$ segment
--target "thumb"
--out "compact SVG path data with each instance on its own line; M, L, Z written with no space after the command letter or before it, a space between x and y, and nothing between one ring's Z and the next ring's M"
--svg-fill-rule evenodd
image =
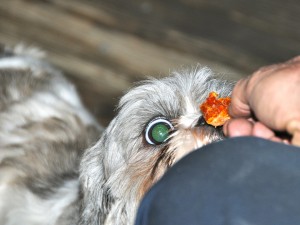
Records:
M249 77L242 79L237 82L232 92L231 99L231 103L228 110L229 111L229 115L233 118L245 117L249 117L250 115L250 107L248 101L248 97L245 90L246 90L248 85Z

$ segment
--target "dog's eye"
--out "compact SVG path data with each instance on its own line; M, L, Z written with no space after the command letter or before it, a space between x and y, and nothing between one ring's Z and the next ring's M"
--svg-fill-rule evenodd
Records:
M175 129L174 128L171 122L165 118L161 117L158 117L149 122L145 130L145 138L148 143L152 145L159 145L163 143L167 140L169 136L171 131Z

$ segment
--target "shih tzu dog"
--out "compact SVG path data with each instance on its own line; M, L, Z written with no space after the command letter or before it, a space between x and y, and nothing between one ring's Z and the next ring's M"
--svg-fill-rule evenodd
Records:
M79 189L78 170L81 156L85 149L99 138L101 128L87 110L83 107L73 86L64 78L60 72L49 65L40 58L42 53L35 49L26 49L20 45L13 49L3 48L0 54L0 221L1 225L73 224L77 219Z
M233 83L215 78L211 70L207 68L198 68L176 72L162 79L153 79L140 83L121 98L117 115L103 133L101 127L82 105L72 85L64 79L61 73L40 59L35 57L36 51L25 54L23 49L5 50L0 59L0 224L50 224L63 225L68 224L91 225L133 225L138 205L145 192L177 161L191 151L204 145L224 138L221 129L205 124L198 106L207 98L209 92L214 91L223 96L230 96Z
M192 70L184 70L180 72L174 72L171 76L161 79L154 79L146 81L129 91L120 101L118 114L111 122L98 142L91 148L86 151L81 163L80 178L82 189L82 201L80 221L79 225L125 225L134 223L135 215L139 202L147 190L178 160L191 151L209 143L223 139L222 130L206 124L199 109L200 104L204 102L210 91L214 91L223 96L230 96L232 87L232 83L222 80L216 79L209 68L196 68Z

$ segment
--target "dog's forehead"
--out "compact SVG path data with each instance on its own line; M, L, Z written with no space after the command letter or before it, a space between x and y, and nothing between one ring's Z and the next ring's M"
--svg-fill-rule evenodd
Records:
M202 100L201 97L205 91L206 86L205 83L200 83L192 82L187 79L183 79L182 77L174 76L159 80L150 80L128 92L122 99L120 103L121 109L124 113L127 112L132 114L145 115L150 114L151 117L156 116L162 115L168 117L174 118L181 114L185 109L187 105L186 102L188 100L190 105L190 103L197 105Z
M198 70L190 71L184 71L180 73L175 73L171 76L160 79L152 79L144 82L131 90L121 99L119 107L119 116L124 117L123 119L129 120L138 125L142 122L148 121L154 117L159 116L163 116L171 119L175 119L192 111L194 113L199 111L199 106L205 99L210 91L216 91L222 95L227 95L227 89L228 84L214 78L212 72L207 68L196 69Z

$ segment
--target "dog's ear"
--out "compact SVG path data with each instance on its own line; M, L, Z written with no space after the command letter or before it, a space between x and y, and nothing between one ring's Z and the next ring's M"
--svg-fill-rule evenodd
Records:
M92 147L86 150L81 162L80 171L80 177L81 193L80 220L79 225L94 225L103 224L108 213L114 201L109 191L105 186L107 179L105 172L105 166L103 163L104 152L106 151L106 134L104 133L101 139Z
M95 193L90 195L86 193L85 192L83 197L83 193L81 190L80 197L81 195L80 214L79 218L80 218L78 225L95 225L104 224L105 221L112 205L114 201L109 192L109 190L103 190L102 193L101 199L97 199L97 197L93 197ZM97 195L100 194L96 193ZM100 197L99 195L98 198Z

